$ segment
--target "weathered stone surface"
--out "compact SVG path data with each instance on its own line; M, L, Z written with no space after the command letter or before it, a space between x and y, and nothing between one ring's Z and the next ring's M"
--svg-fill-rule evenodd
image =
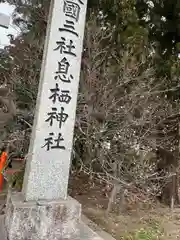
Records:
M7 205L7 209L5 223L8 234L9 240L53 240L74 239L79 238L80 231L78 227L80 220L81 210L81 206L75 199L69 198L65 201L66 200L54 201L43 201L33 202L35 201L24 202L21 192L17 194L13 194Z
M85 224L82 221L78 226L79 232L80 234L78 239L76 240L82 240L80 239L87 240L103 240L103 238L102 238L95 232ZM73 238L72 240L74 240Z
M0 27L7 28L9 28L10 20L10 16L5 15L7 14L0 13Z
M73 137L77 99L81 62L81 58L83 41L87 0L72 1L58 0L54 0L51 7L48 27L40 80L37 102L36 112L33 127L30 147L27 157L26 168L23 186L23 191L26 200L35 200L43 199L50 200L67 198L67 193L71 155L72 149ZM70 23L68 30L64 29L67 21ZM61 28L65 30L60 31Z
M101 237L97 235L97 233L91 230L87 225L82 222L80 222L77 227L78 229L79 234L72 238L72 240L103 240L104 238ZM4 220L5 216L0 216L0 239L3 240L9 240L5 231ZM111 236L110 239L108 233L106 238L104 239L107 240L112 240ZM34 238L30 237L32 238L26 238L26 240L32 239L35 240L40 239L42 238ZM50 238L45 239L48 240L52 238ZM62 240L66 238L60 238ZM58 238L54 238L55 240Z
M110 234L106 232L99 226L94 222L92 221L84 215L83 216L82 214L81 219L84 225L87 226L91 229L103 239L106 240L115 240L115 238L110 235Z
M7 235L4 223L5 218L4 215L1 215L0 218L0 239L3 240L7 240Z

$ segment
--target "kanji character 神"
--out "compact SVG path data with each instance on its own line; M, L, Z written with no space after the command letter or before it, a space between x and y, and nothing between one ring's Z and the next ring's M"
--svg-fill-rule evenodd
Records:
M59 128L63 127L62 126L62 123L65 123L68 118L68 114L64 113L64 109L65 108L61 107L61 112L57 112L57 108L52 108L52 112L50 112L46 115L50 116L44 121L49 122L50 126L52 126L54 122L54 121L59 122Z

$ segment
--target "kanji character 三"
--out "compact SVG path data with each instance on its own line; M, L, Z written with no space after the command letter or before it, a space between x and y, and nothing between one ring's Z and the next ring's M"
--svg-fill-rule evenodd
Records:
M72 21L66 20L66 22L63 26L63 28L59 28L60 33L61 32L65 32L63 31L71 33L78 37L79 37L78 33L75 31L74 22Z

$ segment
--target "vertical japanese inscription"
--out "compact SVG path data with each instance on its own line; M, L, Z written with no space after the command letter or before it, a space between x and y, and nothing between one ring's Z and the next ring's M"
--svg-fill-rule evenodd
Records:
M52 107L52 111L47 114L48 116L48 117L45 121L49 123L50 126L53 126L54 122L58 122L58 125L61 130L61 128L63 123L65 123L68 118L68 113L67 115L64 111L64 107L61 107L60 113L56 107Z
M60 27L59 30L61 32L68 32L76 36L77 37L79 37L79 34L76 32L75 27L76 23L78 23L80 15L81 7L79 5L84 3L80 0L76 1L79 3L76 3L73 1L64 0L63 12L67 18L65 20L65 24L64 22L63 27Z
M67 83L71 83L71 79L72 80L75 78L71 75L73 74L68 74L69 70L70 64L65 56L64 58L57 63L57 67L54 78L56 80L60 79L58 80L62 80L60 81Z
M49 98L54 104L57 102L64 103L68 104L71 100L70 91L68 90L60 90L58 83L56 83L55 88L50 89L51 94Z
M64 18L64 22L62 26L57 29L61 34L60 39L55 42L55 46L52 50L56 52L59 52L59 56L63 56L57 61L54 71L55 86L49 90L49 99L52 104L51 109L47 114L47 118L45 120L49 127L53 127L55 123L57 127L60 131L64 127L67 121L68 121L69 115L66 111L66 105L70 103L72 99L71 93L68 88L68 84L70 84L74 81L74 77L70 71L71 65L70 60L68 60L68 57L77 57L76 52L76 47L73 40L71 38L67 40L67 34L71 34L75 37L80 37L76 29L76 25L79 21L81 9L81 5L83 5L83 0L76 0L72 1L64 0L63 10ZM65 150L66 148L64 145L64 137L61 132L56 133L50 132L48 137L44 138L44 143L41 148L45 148L47 152L48 151L55 149ZM67 87L63 89L61 87L61 83L65 83L62 85L67 84ZM62 35L66 33L66 37Z
M54 50L56 51L57 49L60 53L61 54L68 54L76 57L76 55L73 51L75 48L74 44L72 40L69 41L69 43L66 43L66 39L63 37L62 36L60 41L56 41L57 46Z
M65 146L61 145L61 142L65 140L64 139L61 134L62 133L58 133L57 137L54 138L54 135L56 135L52 132L53 133L49 133L49 137L45 138L45 143L42 147L44 148L45 146L47 150L48 151L52 149L58 149L65 150Z

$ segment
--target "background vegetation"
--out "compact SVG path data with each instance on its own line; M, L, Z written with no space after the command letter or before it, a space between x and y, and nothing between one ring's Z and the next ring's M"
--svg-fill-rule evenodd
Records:
M179 120L180 116L179 112L180 90L179 76L180 26L180 0L174 0L113 0L89 0L81 70L81 76L79 90L74 142L74 150L72 156L72 171L81 171L106 183L106 190L111 192L109 199L108 210L109 212L115 199L120 193L119 205L123 205L125 199L132 195L136 195L140 201L159 199L168 204L179 204L178 189L180 129ZM49 0L5 0L0 2L6 2L15 6L13 18L15 23L19 28L21 32L18 37L10 36L11 44L0 53L0 80L2 84L6 83L13 93L17 109L16 117L9 124L9 128L1 138L3 144L8 145L12 154L25 156L27 152L33 119L39 79L49 6Z

